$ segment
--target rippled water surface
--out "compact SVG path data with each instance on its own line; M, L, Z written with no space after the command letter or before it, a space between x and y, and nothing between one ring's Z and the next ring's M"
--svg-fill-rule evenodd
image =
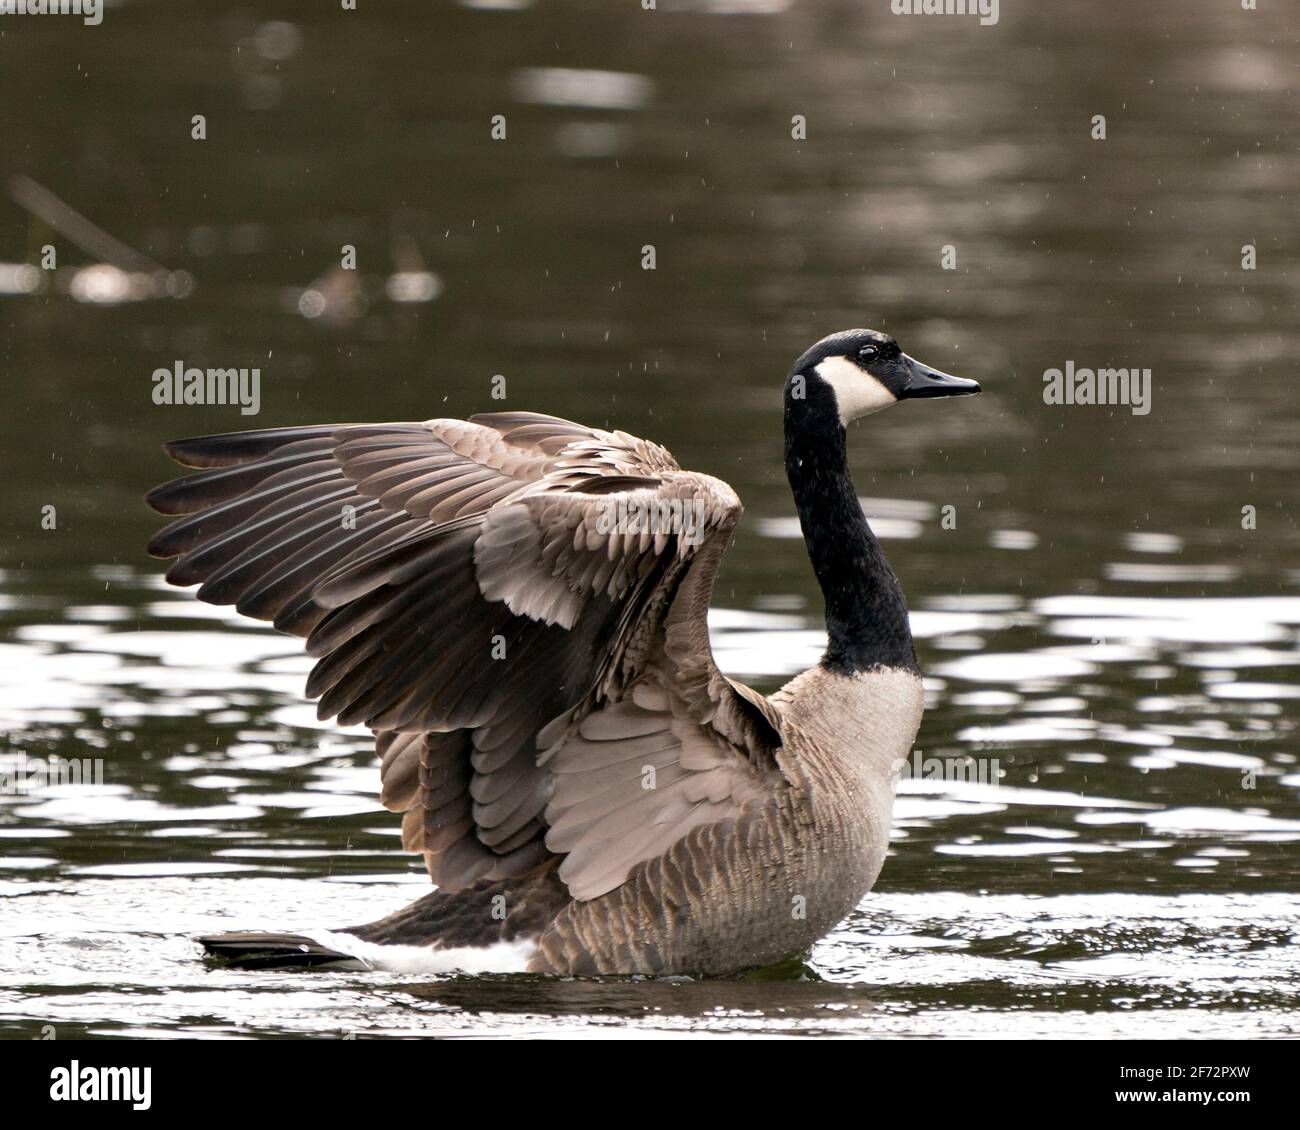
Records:
M889 5L773 3L529 6L527 1L329 15L287 4L274 22L245 7L119 4L85 32L54 21L5 28L0 44L8 196L1 200L0 320L8 408L0 416L0 770L51 757L102 759L102 781L0 793L0 1035L92 1035L732 1033L1099 1037L1300 1035L1300 538L1295 517L1300 438L1295 20L1271 4L1250 16L1207 0L1100 13L1095 5L1004 2L996 27L890 17ZM803 979L610 983L366 973L250 974L205 967L189 937L219 928L336 926L375 918L422 894L427 883L380 804L369 734L316 722L299 643L167 587L142 548L155 524L139 496L170 473L157 445L177 435L329 420L416 419L494 409L492 377L507 377L506 405L645 434L738 489L748 512L719 582L711 628L720 665L768 692L819 657L820 607L780 465L780 382L792 358L822 333L860 323L888 330L925 361L984 381L982 398L907 405L851 429L857 488L909 596L929 701L911 777L900 786L893 848L876 891L810 955ZM175 363L261 367L261 411L153 405L151 372ZM1043 404L1041 373L1065 363L1151 367L1152 410ZM69 207L168 275L172 292L140 294L121 250L67 235ZM38 284L18 269L57 244L60 268ZM343 243L358 248L358 272L335 270ZM208 116L208 141L189 140L191 114ZM1088 137L1093 114L1108 116L1107 141ZM807 116L808 140L790 139L793 114ZM1258 247L1258 270L1240 270L1245 243ZM956 247L958 270L939 269L941 246ZM488 137L496 113L508 118L506 141ZM640 270L643 245L656 245L657 270Z

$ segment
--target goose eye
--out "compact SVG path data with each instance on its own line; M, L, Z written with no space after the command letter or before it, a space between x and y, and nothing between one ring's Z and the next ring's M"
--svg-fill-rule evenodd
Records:
M879 351L877 347L873 345L865 345L859 351L858 356L861 361L865 363L869 363L875 361L879 355Z

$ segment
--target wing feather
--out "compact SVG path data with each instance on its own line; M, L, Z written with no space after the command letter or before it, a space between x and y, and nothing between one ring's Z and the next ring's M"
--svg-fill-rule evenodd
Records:
M576 898L594 898L699 824L726 819L761 793L774 769L781 719L768 700L721 675L712 661L704 619L718 562L741 511L734 493L720 481L682 471L667 450L635 437L526 412L498 412L457 420L274 429L177 441L166 446L174 460L197 470L151 492L147 501L174 520L150 541L150 553L175 558L167 579L304 637L316 662L306 687L321 715L374 728L385 805L403 816L403 845L423 853L432 878L446 889L522 873L562 853L561 873ZM677 526L626 524L629 512L676 516Z

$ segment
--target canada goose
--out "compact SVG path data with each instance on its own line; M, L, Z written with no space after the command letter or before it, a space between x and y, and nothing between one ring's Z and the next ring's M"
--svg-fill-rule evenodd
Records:
M461 420L292 427L174 441L165 448L176 462L202 470L156 488L147 499L159 513L182 516L154 536L149 553L174 561L167 580L302 637L317 662L306 685L322 716L375 730L385 807L403 813L403 846L421 852L437 890L387 918L320 938L243 932L200 939L208 951L248 966L319 965L417 947L454 968L575 974L725 974L797 956L848 914L874 883L887 850L895 778L920 725L923 697L903 593L857 501L846 460L846 423L904 399L979 393L979 384L922 366L885 334L859 328L825 337L796 360L784 386L785 463L809 555L825 598L828 647L822 661L768 698L721 674L711 655L706 617L715 576L743 507L724 481L682 470L666 449L635 437L528 412L498 412Z

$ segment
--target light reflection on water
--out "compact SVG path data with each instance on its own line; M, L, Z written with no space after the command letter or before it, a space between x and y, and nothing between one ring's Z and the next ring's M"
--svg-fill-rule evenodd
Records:
M1290 744L1295 727L1272 710L1295 690L1294 682L1258 682L1226 712L1213 682L1152 705L1128 670L1157 661L1183 680L1205 680L1205 643L1248 642L1252 670L1292 670L1300 602L1273 597L1212 601L966 595L914 613L920 648L931 651L924 753L997 760L996 781L904 779L895 811L895 844L877 892L811 955L810 968L823 983L550 985L533 979L429 978L376 972L281 976L206 970L188 937L231 926L321 927L371 919L416 897L426 885L416 863L399 852L397 821L379 807L367 732L319 724L300 694L308 663L297 642L244 624L228 611L159 596L157 577L118 569L113 591L134 594L113 616L105 604L15 628L0 653L7 677L0 712L12 748L106 757L103 786L55 786L0 799L0 888L10 908L0 929L0 1010L9 1025L44 1023L87 1034L182 1032L534 1033L559 1017L566 1032L621 1030L702 1033L1032 1035L1294 1034L1293 980L1300 908L1293 881L1300 833L1300 778ZM711 628L726 669L773 682L817 657L822 637L800 614L718 609ZM1077 659L1054 644L1080 617L1141 648L1086 643ZM972 638L979 652L944 661L940 647L955 634Z
M1293 993L1300 952L1300 539L1294 515L1300 417L1291 362L1300 351L1294 230L1294 38L1265 10L1245 20L1209 0L1097 11L1066 2L1007 8L998 28L961 30L836 3L825 20L791 0L681 0L648 19L636 6L461 0L460 6L368 16L345 38L318 12L294 22L141 3L122 8L70 56L52 20L0 41L0 75L40 68L49 115L0 98L0 119L21 174L1 203L0 306L7 369L24 394L0 419L6 490L0 493L0 770L19 757L103 757L105 783L0 796L0 1033L55 1023L61 1034L743 1032L1057 1036L1297 1034ZM910 405L852 428L856 484L908 593L928 691L921 755L997 766L997 781L903 781L892 852L877 890L810 958L818 981L603 984L382 974L247 975L204 968L188 938L207 929L330 926L369 920L420 895L427 885L379 803L369 735L315 720L300 645L166 587L140 550L154 526L139 496L168 472L156 445L177 435L328 420L464 415L487 408L492 374L507 373L514 406L642 433L735 486L749 510L721 576L711 630L723 669L770 691L821 654L816 595L780 469L779 382L791 357L820 334L859 323L891 330L922 360L982 379L986 395L958 405ZM175 362L264 367L262 416L151 406L149 373ZM1069 359L1153 368L1152 414L1044 407L1039 374ZM53 280L21 268L73 207L121 242L62 247ZM213 140L174 145L176 99L202 73ZM1246 238L1259 241L1260 269L1244 280L1236 259ZM1104 148L1086 138L1098 105L1112 116ZM49 124L60 109L78 121L77 147ZM509 140L489 141L491 113L508 117ZM341 244L358 246L358 272L338 268ZM958 271L937 268L943 243L958 248ZM793 113L808 114L808 142L790 138ZM638 269L644 244L658 245L656 272ZM60 512L57 532L33 518L49 503Z
M263 874L231 878L164 869L161 876L4 884L0 892L23 899L23 913L45 922L44 939L14 931L11 918L0 926L6 973L0 976L0 1005L9 1019L54 1024L61 1035L217 1035L228 1034L379 1035L768 1034L1128 1037L1295 1035L1293 968L1296 900L1281 895L978 895L949 892L879 895L818 946L812 963L819 980L706 982L622 980L591 982L512 977L443 978L374 972L246 973L205 969L184 931L218 929L273 912L285 925L308 925L326 899L334 915L352 921L398 906L424 888L418 880L387 887L362 876L329 882Z

